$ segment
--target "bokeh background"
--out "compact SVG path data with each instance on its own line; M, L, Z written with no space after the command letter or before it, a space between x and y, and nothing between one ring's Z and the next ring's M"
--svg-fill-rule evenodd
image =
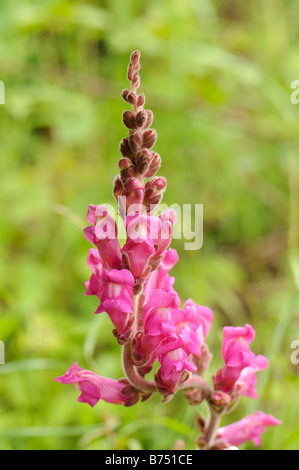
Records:
M130 53L137 48L142 52L141 88L146 94L148 107L153 109L159 138L155 148L162 156L163 164L160 174L168 178L168 188L164 200L167 204L204 203L204 244L199 252L184 251L183 241L175 240L172 245L179 253L181 262L175 267L176 287L184 302L189 297L214 309L215 322L208 341L215 355L211 373L219 365L222 326L252 324L258 334L252 349L270 359L269 371L259 374L259 398L254 401L243 397L239 406L224 422L229 423L259 409L272 414L283 421L282 426L269 431L263 437L263 449L299 449L299 370L290 360L292 340L299 339L299 297L298 214L299 192L298 106L290 104L291 82L299 78L298 1L223 0L88 0L2 0L0 18L1 79L6 85L6 104L0 107L1 184L0 191L1 217L0 339L6 344L6 365L0 366L0 449L171 449L178 439L184 439L188 450L194 448L196 435L194 419L198 409L187 405L180 394L164 406L158 397L129 409L100 402L94 409L75 402L79 391L55 382L54 377L63 373L76 361L83 367L113 378L122 376L119 348L110 332L112 328L106 315L94 316L98 300L84 296L84 282L90 275L86 262L89 245L82 234L88 203L112 203L112 181L117 172L119 142L126 133L120 116L125 106L119 95L127 84L125 74Z

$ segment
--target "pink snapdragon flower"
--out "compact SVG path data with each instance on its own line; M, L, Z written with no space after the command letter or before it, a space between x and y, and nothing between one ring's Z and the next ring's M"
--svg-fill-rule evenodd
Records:
M107 312L112 322L121 333L127 327L129 314L132 312L132 299L134 282L134 278L131 272L125 269L119 270L113 270L108 271L104 269L101 276L101 281L102 285L101 290L101 303L95 313Z
M103 263L101 258L97 249L89 249L89 251L87 259L87 263L93 274L91 276L90 280L85 282L85 285L87 289L85 295L95 295L99 298L101 298L103 287L101 280L102 273L104 269Z
M93 408L100 399L101 399L109 403L118 404L129 406L135 404L139 398L138 394L134 388L124 381L118 381L108 378L99 376L93 372L86 370L80 368L76 362L64 375L55 379L58 382L65 384L74 384L81 392L81 393L77 401L89 404Z
M178 346L181 345L181 341L176 334L174 320L173 322L174 311L179 308L180 300L176 293L165 292L159 289L152 290L152 292L147 301L143 316L143 332L138 339L134 347L135 356L139 357L141 363L147 362L151 358L156 357L156 350L163 340L166 338Z
M177 347L173 341L165 341L163 345L162 343L157 350L158 361L162 364L155 377L155 382L160 392L166 397L171 397L176 391L184 371L195 372L197 367L189 361L189 354L181 347Z
M87 215L87 219L92 225L84 229L84 234L87 240L93 244L98 248L102 261L107 269L116 268L120 268L122 264L122 255L120 245L117 236L117 227L114 219L110 216L106 207L104 206L89 205Z
M174 318L176 325L176 333L182 340L183 346L186 352L190 354L201 355L201 347L205 342L205 340L210 330L214 316L212 310L207 307L197 305L197 304L190 299L185 302L183 309L177 310L175 313Z
M261 446L261 439L260 435L266 431L270 426L276 426L282 423L271 415L267 415L260 411L255 413L244 418L239 421L232 424L219 429L218 436L232 446L238 446L251 440L253 441L256 446Z
M159 215L159 219L161 220L161 224L157 239L155 240L156 252L156 256L162 255L169 246L172 238L173 225L175 224L176 220L176 214L174 210L169 209Z
M136 213L127 216L125 220L125 224L127 232L127 240L123 248L123 252L127 256L131 272L132 272L135 278L139 280L142 276L148 264L150 258L155 252L154 240L158 235L161 226L161 222L159 218Z
M103 263L99 255L98 250L90 248L88 258L88 264L93 273L89 281L84 284L87 286L86 295L95 295L99 298L101 302L95 313L100 313L105 312L109 315L112 322L117 330L117 335L123 335L127 331L131 324L130 317L132 310L132 299L134 282L134 278L131 272L125 269L118 270L112 269L109 271L103 267Z
M243 395L256 398L257 394L255 388L257 380L256 376L256 372L266 369L268 365L267 359L263 356L255 356L249 346L255 338L255 330L248 324L244 327L224 327L222 350L222 356L225 362L225 366L219 370L214 378L215 389L220 390L233 395Z
M146 282L144 289L144 293L147 299L150 294L155 290L158 289L162 290L166 292L171 292L175 293L173 286L175 279L174 277L170 277L168 273L174 266L177 262L179 258L177 253L175 249L168 249L164 254L157 269L154 270L149 276Z

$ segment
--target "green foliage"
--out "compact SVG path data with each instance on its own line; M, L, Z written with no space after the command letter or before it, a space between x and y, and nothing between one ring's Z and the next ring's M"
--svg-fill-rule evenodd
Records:
M196 408L189 408L180 394L164 406L158 397L129 409L101 403L94 409L76 403L77 391L54 382L54 377L63 373L77 360L81 366L114 378L122 376L119 349L109 332L112 328L106 316L92 316L98 302L84 295L84 282L90 275L85 262L89 245L82 235L88 203L112 203L112 181L117 171L118 143L126 133L120 117L125 107L119 96L126 84L125 73L130 53L136 48L142 52L142 89L146 94L148 107L154 110L159 139L156 148L163 160L162 173L169 181L164 203L204 203L204 246L199 252L184 252L183 242L175 239L172 246L179 251L180 262L174 270L177 289L184 301L189 297L214 309L216 320L209 339L212 350L220 351L222 325L252 323L257 332L254 351L269 356L271 364L268 372L260 373L259 398L255 403L245 398L227 422L259 409L272 414L283 421L283 425L268 432L263 439L263 449L298 449L299 434L298 369L290 363L290 343L299 336L298 229L299 179L298 146L299 107L290 103L290 83L298 78L298 1L188 0L146 1L84 0L2 0L0 20L1 79L6 85L6 104L0 107L1 160L0 164L1 250L0 292L1 301L0 338L6 345L6 366L0 366L0 449L169 449L180 439L185 439L187 449L194 449L196 434L194 423ZM213 367L219 365L220 353L216 351Z

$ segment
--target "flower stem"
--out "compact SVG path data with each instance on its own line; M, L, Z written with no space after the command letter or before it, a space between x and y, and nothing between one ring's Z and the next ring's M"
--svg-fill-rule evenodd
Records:
M135 367L132 363L132 343L130 342L125 344L123 350L123 367L127 378L131 385L135 388L142 393L147 394L152 393L156 391L156 387L154 382L147 380L140 376ZM133 332L133 339L139 324L138 323L139 300L141 292L137 295L133 295L132 302L132 307L134 319L134 323L132 328Z
M214 443L216 438L220 423L223 414L217 413L210 406L210 416L209 423L204 432L205 444L204 450L210 450Z
M191 378L181 384L180 387L182 389L196 388L201 390L205 396L205 398L209 398L212 394L212 389L208 382L202 377L197 375L193 375L195 376L191 376Z
M144 378L139 375L136 369L132 363L132 354L131 343L124 344L123 353L123 365L126 376L131 385L135 388L142 393L147 394L152 393L156 391L156 387L154 382L145 380Z

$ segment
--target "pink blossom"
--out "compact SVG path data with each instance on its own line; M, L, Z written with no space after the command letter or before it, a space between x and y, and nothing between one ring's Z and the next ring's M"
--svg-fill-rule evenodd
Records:
M160 219L142 214L131 214L126 217L125 222L127 233L127 240L123 248L123 252L127 255L128 260L131 271L136 279L140 279L146 268L150 258L155 253L154 240L158 233L161 223Z
M156 383L161 392L166 396L175 393L177 387L182 375L183 371L188 371L192 372L196 371L196 367L188 360L188 355L184 349L176 346L175 342L169 341L165 341L163 345L162 343L157 350L157 355L161 366L155 377Z
M87 289L86 291L86 295L95 295L99 298L101 298L102 291L102 287L101 276L104 269L102 260L97 249L90 249L88 255L87 259L87 263L93 274L88 282L87 280L85 283Z
M212 325L213 317L213 311L207 307L197 305L190 299L184 303L183 310L178 310L175 312L174 319L176 323L176 333L182 340L185 351L191 354L201 355L201 346L203 345Z
M176 221L176 214L174 210L169 209L158 216L161 221L161 226L158 234L158 238L154 241L157 248L156 251L156 256L163 254L165 250L169 247L172 237L173 226Z
M126 207L125 211L127 213L135 210L139 212L142 207L142 202L144 195L144 185L140 182L138 178L129 178L125 183L123 188L122 195L125 199Z
M102 206L89 205L87 215L87 219L92 225L84 229L84 234L87 240L93 244L98 248L102 260L106 268L120 268L122 264L122 256L117 234L117 227L114 219L110 216L106 207L102 205Z
M140 335L135 345L135 355L140 357L141 364L156 356L154 355L157 348L165 337L171 340L169 341L176 341L177 347L181 345L181 341L175 333L175 327L172 316L175 310L179 308L180 301L176 293L168 293L156 288L148 298L143 316L144 333Z
M267 368L268 362L264 356L255 356L249 346L255 338L255 331L249 324L244 327L225 327L222 348L222 355L225 362L225 366L219 370L214 378L215 388L223 391L227 393L234 393L251 397L255 399L257 395L255 387L257 381L256 372L261 371Z
M138 400L136 396L136 391L130 386L131 390L128 389L128 384L108 378L99 376L93 372L86 370L80 368L76 362L64 375L55 379L57 381L64 384L74 384L81 392L81 393L78 399L79 402L87 403L93 408L100 399L110 403L126 405L133 404L132 402Z
M148 296L152 291L156 289L160 289L166 292L175 292L173 286L175 279L174 277L170 277L168 273L178 261L178 255L175 249L170 249L165 252L161 261L157 269L154 270L149 276L146 282L144 289L144 293Z
M223 439L232 446L238 446L248 441L252 440L256 446L261 445L261 439L260 435L266 431L268 427L272 426L276 426L282 423L271 415L267 415L260 411L257 412L244 418L239 421L232 424L219 429L219 437Z
M103 270L101 274L101 303L95 313L107 312L111 319L111 320L118 330L122 331L126 328L129 314L132 312L132 300L134 281L133 275L127 269L117 270L112 269L111 271Z

